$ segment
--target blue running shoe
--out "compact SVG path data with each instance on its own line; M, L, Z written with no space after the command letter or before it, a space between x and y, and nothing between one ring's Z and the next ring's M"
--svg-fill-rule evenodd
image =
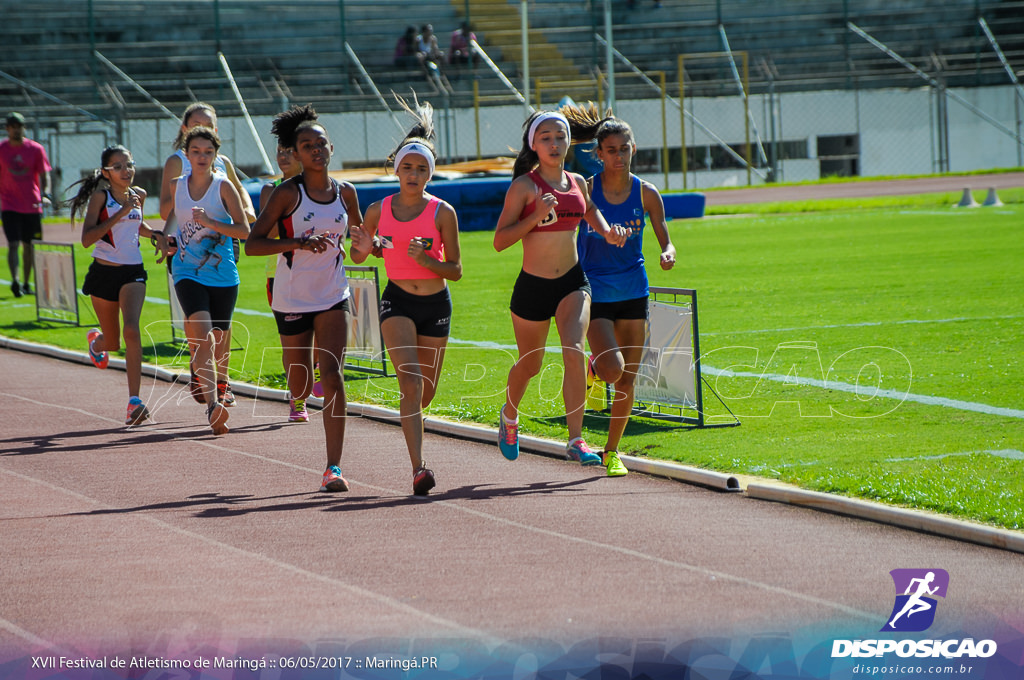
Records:
M138 396L132 396L129 401L126 413L126 425L129 426L139 425L145 420L149 418L149 413L147 408Z
M567 454L570 459L580 462L584 466L590 466L599 465L603 462L601 456L597 453L591 450L582 438L577 438L567 444Z
M508 460L516 460L519 455L518 428L518 422L511 423L507 423L503 413L499 413L499 419L500 423L499 428L498 444L501 452Z

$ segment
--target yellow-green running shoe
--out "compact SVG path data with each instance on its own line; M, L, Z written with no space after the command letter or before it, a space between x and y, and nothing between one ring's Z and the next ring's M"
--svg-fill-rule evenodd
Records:
M607 476L612 477L623 476L628 474L628 470L621 461L617 452L618 451L606 451L604 455L604 462L607 469Z

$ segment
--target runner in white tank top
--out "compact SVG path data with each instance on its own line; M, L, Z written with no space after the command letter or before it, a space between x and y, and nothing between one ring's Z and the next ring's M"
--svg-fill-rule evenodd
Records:
M325 251L316 253L300 250L278 253L272 309L282 312L313 312L328 309L349 297L349 290L343 264L345 255L344 239L348 226L348 213L337 182L330 180L335 194L329 203L318 202L309 196L301 174L291 181L296 183L300 198L298 204L290 214L279 220L277 228L279 238L291 238L308 239L322 236L325 240Z
M277 114L270 129L282 147L292 148L303 172L273 188L245 244L246 255L278 256L272 303L280 337L287 382L294 406L312 394L315 350L323 393L323 417L327 458L320 491L343 492L349 488L340 468L347 415L342 366L348 335L348 289L343 267L345 230L360 225L362 218L354 186L347 182L335 182L328 173L333 148L325 128L317 122L317 113L308 105Z
M90 296L100 326L87 332L89 357L97 368L107 368L110 352L119 350L122 328L129 397L125 423L130 426L141 424L149 417L149 411L140 397L142 351L139 321L146 293L146 274L139 246L139 237L151 239L161 252L160 263L166 255L167 244L162 232L153 232L143 220L143 207L147 192L140 187L134 187L135 167L129 151L122 145L105 148L101 156L101 167L78 183L79 189L70 202L72 222L81 209L84 213L81 243L86 247L93 246L93 260L82 287L83 293Z
M172 197L174 181L179 177L191 173L191 167L183 148L183 140L190 129L197 126L206 127L216 132L217 126L217 116L213 107L203 102L195 102L187 107L183 114L177 136L173 143L174 152L166 159L162 173L160 197L160 217L165 220L164 231L172 242L172 255L175 246L177 226ZM219 154L214 163L214 169L225 174L238 193L246 221L250 224L255 220L255 212L250 198L228 158ZM229 327L224 332L214 348L218 363L226 367L230 360L230 344L231 332ZM234 395L226 381L221 391L224 403L230 406L234 404ZM194 378L190 383L192 397L201 403L201 391L198 383ZM236 261L240 252L240 246L237 239L231 244ZM169 268L173 261L168 261Z
M122 213L123 208L128 207L128 213L117 220L113 227L96 242L92 254L95 259L121 265L142 264L143 260L139 245L139 237L143 219L140 204L118 202L109 189L104 191L105 199L97 220L102 223ZM137 190L129 189L135 196L139 195Z
M191 351L192 394L196 401L207 405L207 419L215 435L228 432L226 407L234 403L233 394L230 399L227 380L230 357L229 346L229 333L238 291L238 275L231 244L232 238L245 239L249 232L240 197L234 187L223 175L215 174L212 166L220 146L220 139L212 129L196 126L185 137L185 148L193 167L193 172L180 178L174 185L172 199L180 218L178 251L174 258L174 290L185 318L185 331Z

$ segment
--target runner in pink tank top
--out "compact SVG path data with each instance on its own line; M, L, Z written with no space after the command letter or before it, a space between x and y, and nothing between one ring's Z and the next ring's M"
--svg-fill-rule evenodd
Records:
M415 495L427 495L436 484L433 472L427 468L423 459L423 413L434 397L441 371L451 323L452 305L446 281L458 281L462 275L457 216L452 206L426 192L426 185L433 173L436 158L433 148L432 108L429 104L417 105L415 111L399 98L400 104L418 121L391 157L400 187L399 192L371 205L367 211L363 227L352 231L352 262L360 263L372 252L382 252L389 281L380 301L381 333L392 363L396 367L401 394L400 409L403 430L413 470L413 490Z

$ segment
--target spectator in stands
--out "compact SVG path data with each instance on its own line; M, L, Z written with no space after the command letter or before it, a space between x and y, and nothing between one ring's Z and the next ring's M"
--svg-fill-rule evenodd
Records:
M421 61L418 56L417 45L417 38L415 26L408 26L405 32L396 42L394 54L394 66L400 68L409 69L421 63Z
M449 63L455 66L470 65L475 67L477 58L476 54L472 49L470 43L477 40L475 35L472 31L468 22L463 22L461 26L452 32L451 37L449 55Z
M34 294L30 284L34 262L33 239L42 239L41 219L44 206L50 205L50 165L44 148L38 143L25 137L25 118L21 113L11 112L6 117L7 138L0 143L0 217L8 244L7 260L11 273L11 289L15 297ZM19 243L22 249L23 279L19 284Z
M436 35L431 24L424 24L421 28L421 32L417 37L417 55L428 82L436 90L446 90L450 91L451 87L442 69L444 61L444 53L439 47Z
M421 33L416 37L417 45L417 51L424 62L434 62L439 68L444 58L444 53L439 47L438 41L431 24L424 24L421 28Z

